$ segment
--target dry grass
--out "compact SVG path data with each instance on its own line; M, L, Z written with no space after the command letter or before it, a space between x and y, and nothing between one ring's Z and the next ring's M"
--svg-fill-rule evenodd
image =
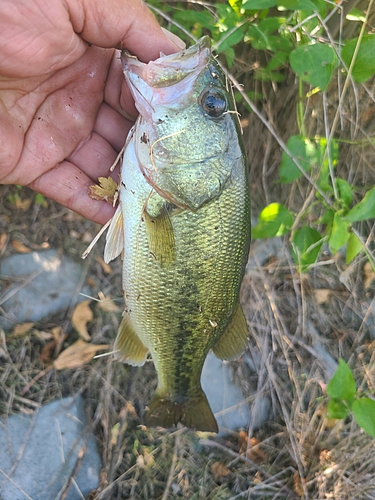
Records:
M0 414L4 416L17 412L32 413L40 404L67 395L81 393L87 401L87 413L99 442L103 465L100 486L91 499L260 499L375 499L375 441L361 431L351 419L337 422L328 421L325 416L325 385L332 375L339 356L347 360L361 389L374 391L375 379L374 349L375 325L368 323L368 306L374 298L375 283L367 282L364 271L365 259L359 259L348 267L342 257L323 253L319 263L305 275L298 274L293 264L285 241L282 253L267 259L250 260L243 286L242 298L249 325L250 337L249 350L240 361L232 364L234 378L250 402L258 394L268 396L272 404L268 423L258 429L245 429L250 437L255 436L261 450L244 446L243 435L234 433L228 439L199 435L181 428L172 433L141 426L143 410L155 387L156 377L151 363L140 369L127 367L109 357L96 359L81 369L57 372L41 363L40 356L49 340L42 332L50 332L55 325L61 326L68 336L51 357L73 343L77 338L70 324L73 302L68 310L35 325L31 333L20 337L0 333ZM374 86L350 88L344 104L338 109L337 84L333 83L324 103L318 94L308 101L305 116L310 135L325 134L324 113L332 120L337 111L342 118L335 131L335 137L348 142L342 144L337 173L355 186L375 185L375 150L368 140L375 132ZM0 216L0 230L10 238L2 249L3 257L15 252L10 243L14 238L33 250L49 245L78 260L88 241L99 230L96 226L49 201L45 209L33 201L27 211L17 209L8 200L15 187L1 187L0 195L4 203ZM254 214L271 201L280 201L298 213L313 190L304 179L289 186L276 183L281 152L277 142L254 114L243 113L251 171L251 186ZM247 54L236 63L233 71L247 89L263 93L264 99L256 105L283 141L297 131L295 113L297 90L292 75L286 75L285 83L278 86L252 82L251 57ZM103 255L103 243L99 242L88 259L85 280L91 284L95 296L100 292L118 298L121 288L120 261L113 263L113 273L107 275L94 257ZM95 320L90 331L94 343L112 344L119 321L119 314L105 312L93 304ZM360 230L372 239L374 228L366 222ZM24 199L33 199L30 190L22 189L19 195Z

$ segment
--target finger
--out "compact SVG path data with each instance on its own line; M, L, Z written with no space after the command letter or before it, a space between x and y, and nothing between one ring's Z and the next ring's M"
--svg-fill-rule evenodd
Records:
M141 0L97 0L66 0L71 22L75 32L80 34L83 38L89 42L102 47L115 47L120 48L121 44L133 53L140 59L145 62L158 58L161 52L169 54L179 51L180 47L164 33L151 12Z
M54 169L43 174L34 181L30 183L28 187L56 201L87 218L93 221L104 225L114 213L114 209L111 205L104 201L99 201L91 199L89 195L89 188L93 183L92 179L83 172L75 165L67 161L63 161Z
M120 151L124 144L128 133L134 122L128 120L106 103L103 103L100 107L94 126L94 132L102 136L112 147L116 152Z
M110 169L116 159L118 152L100 135L94 132L89 139L84 143L72 154L66 159L76 166L95 182L97 181L98 177L102 176L106 177L110 175ZM125 140L124 138L122 145L124 144ZM122 146L118 149L120 150Z
M105 90L104 99L107 103L127 118L134 121L138 114L134 104L134 100L132 96L129 88L124 79L123 71L120 56L120 51L115 51L111 63Z

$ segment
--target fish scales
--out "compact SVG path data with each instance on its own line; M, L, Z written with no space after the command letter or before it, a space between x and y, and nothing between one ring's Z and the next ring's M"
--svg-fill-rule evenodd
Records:
M119 224L123 224L123 280L126 308L115 346L124 361L136 365L143 364L149 351L154 362L158 376L158 388L146 414L146 424L171 427L180 422L189 427L200 430L217 431L217 424L201 387L200 378L205 358L211 348L222 359L230 359L240 354L246 346L247 330L239 299L239 291L248 255L250 240L250 205L246 161L241 142L237 115L226 111L235 111L234 103L224 77L210 55L208 39L204 37L193 47L183 52L178 61L183 68L184 58L196 58L193 79L192 74L172 76L168 87L168 79L156 80L152 89L156 94L161 87L163 95L158 94L159 106L155 105L149 86L143 88L144 70L140 65L132 69L133 58L128 60L125 72L138 105L140 116L128 139L121 172L120 211L110 228L107 239L107 256L119 253L122 247L112 252L113 240L118 241ZM213 118L202 108L206 90L220 100L224 95L226 106L222 114ZM177 86L184 82L175 99L168 98L167 90ZM187 95L184 79L194 80ZM166 56L157 61L166 65L174 56ZM135 79L128 75L133 71L138 72Z

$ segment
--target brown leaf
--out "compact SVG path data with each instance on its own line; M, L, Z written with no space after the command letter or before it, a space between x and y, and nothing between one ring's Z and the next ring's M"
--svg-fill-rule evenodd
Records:
M56 347L56 340L51 340L53 341L48 342L42 349L39 357L41 362L45 365L50 365L52 362L53 355Z
M11 241L11 244L14 250L19 253L28 253L32 251L27 247L20 241L16 239L15 239Z
M30 206L32 201L31 199L27 199L23 200L19 197L16 197L13 202L14 207L21 210L27 210Z
M229 468L223 463L219 461L215 462L211 465L211 472L214 476L216 481L220 482L224 477L228 476L231 472Z
M61 351L62 345L66 338L67 338L67 334L65 334L60 326L55 326L57 327L52 328L51 333L53 339L44 346L41 352L40 357L41 362L46 365L51 365L53 357Z
M113 301L109 296L107 297L106 298L102 292L98 292L98 295L100 299L99 306L100 309L106 312L118 312L120 309Z
M114 197L117 189L117 183L110 177L107 178L103 177L98 177L99 185L90 186L89 191L89 195L92 199L97 200L104 200L112 205L114 201Z
M256 437L249 438L248 434L243 431L239 431L239 439L240 453L245 454L250 459L258 463L265 461L267 457L263 451L260 447L260 443Z
M79 338L75 343L63 351L53 363L54 368L57 370L68 368L70 369L75 368L79 368L90 362L97 352L101 350L105 350L109 348L109 345L98 345L90 344Z
M0 251L2 251L6 244L8 240L8 235L5 233L0 233Z
M93 320L93 312L89 306L90 300L86 300L79 303L74 310L72 316L71 321L73 326L78 333L83 339L87 341L91 340L90 336L87 329L87 323Z
M19 324L15 326L12 332L12 336L15 337L21 337L25 335L30 332L34 325L34 322L24 322L26 323Z
M363 269L364 277L364 286L366 290L371 286L372 282L375 278L375 273L372 267L370 262L366 262Z
M293 488L295 492L299 497L303 497L304 495L304 490L302 480L298 472L295 472L293 476Z
M329 289L315 289L314 292L315 298L317 303L320 304L328 302L329 297L331 293L331 290Z
M100 256L96 256L95 258L99 263L101 266L103 270L106 274L111 274L113 271L110 265L105 262Z

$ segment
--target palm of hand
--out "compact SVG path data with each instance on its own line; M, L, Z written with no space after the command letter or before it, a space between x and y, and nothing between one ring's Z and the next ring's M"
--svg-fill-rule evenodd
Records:
M93 220L104 223L114 211L107 203L91 200L88 195L88 188L101 175L107 176L110 167L122 146L133 121L125 116L135 116L134 104L123 81L121 63L115 50L89 46L77 32L81 33L84 38L103 46L114 46L115 24L112 31L104 29L94 15L100 18L101 14L98 10L105 3L92 1L90 5L94 12L83 11L79 2L74 2L66 10L66 2L52 0L41 8L36 0L24 3L20 0L21 7L13 6L14 0L5 0L0 10L0 173L0 183L15 183L28 186ZM158 42L144 57L153 57L152 51L165 49L169 52L174 45L164 40L160 28L141 2L130 0L128 4L129 17L118 30L126 40L132 50L143 36L131 17L138 19L141 10L144 25ZM113 0L106 4L106 16L111 7L115 14L119 8L124 9L124 0Z

